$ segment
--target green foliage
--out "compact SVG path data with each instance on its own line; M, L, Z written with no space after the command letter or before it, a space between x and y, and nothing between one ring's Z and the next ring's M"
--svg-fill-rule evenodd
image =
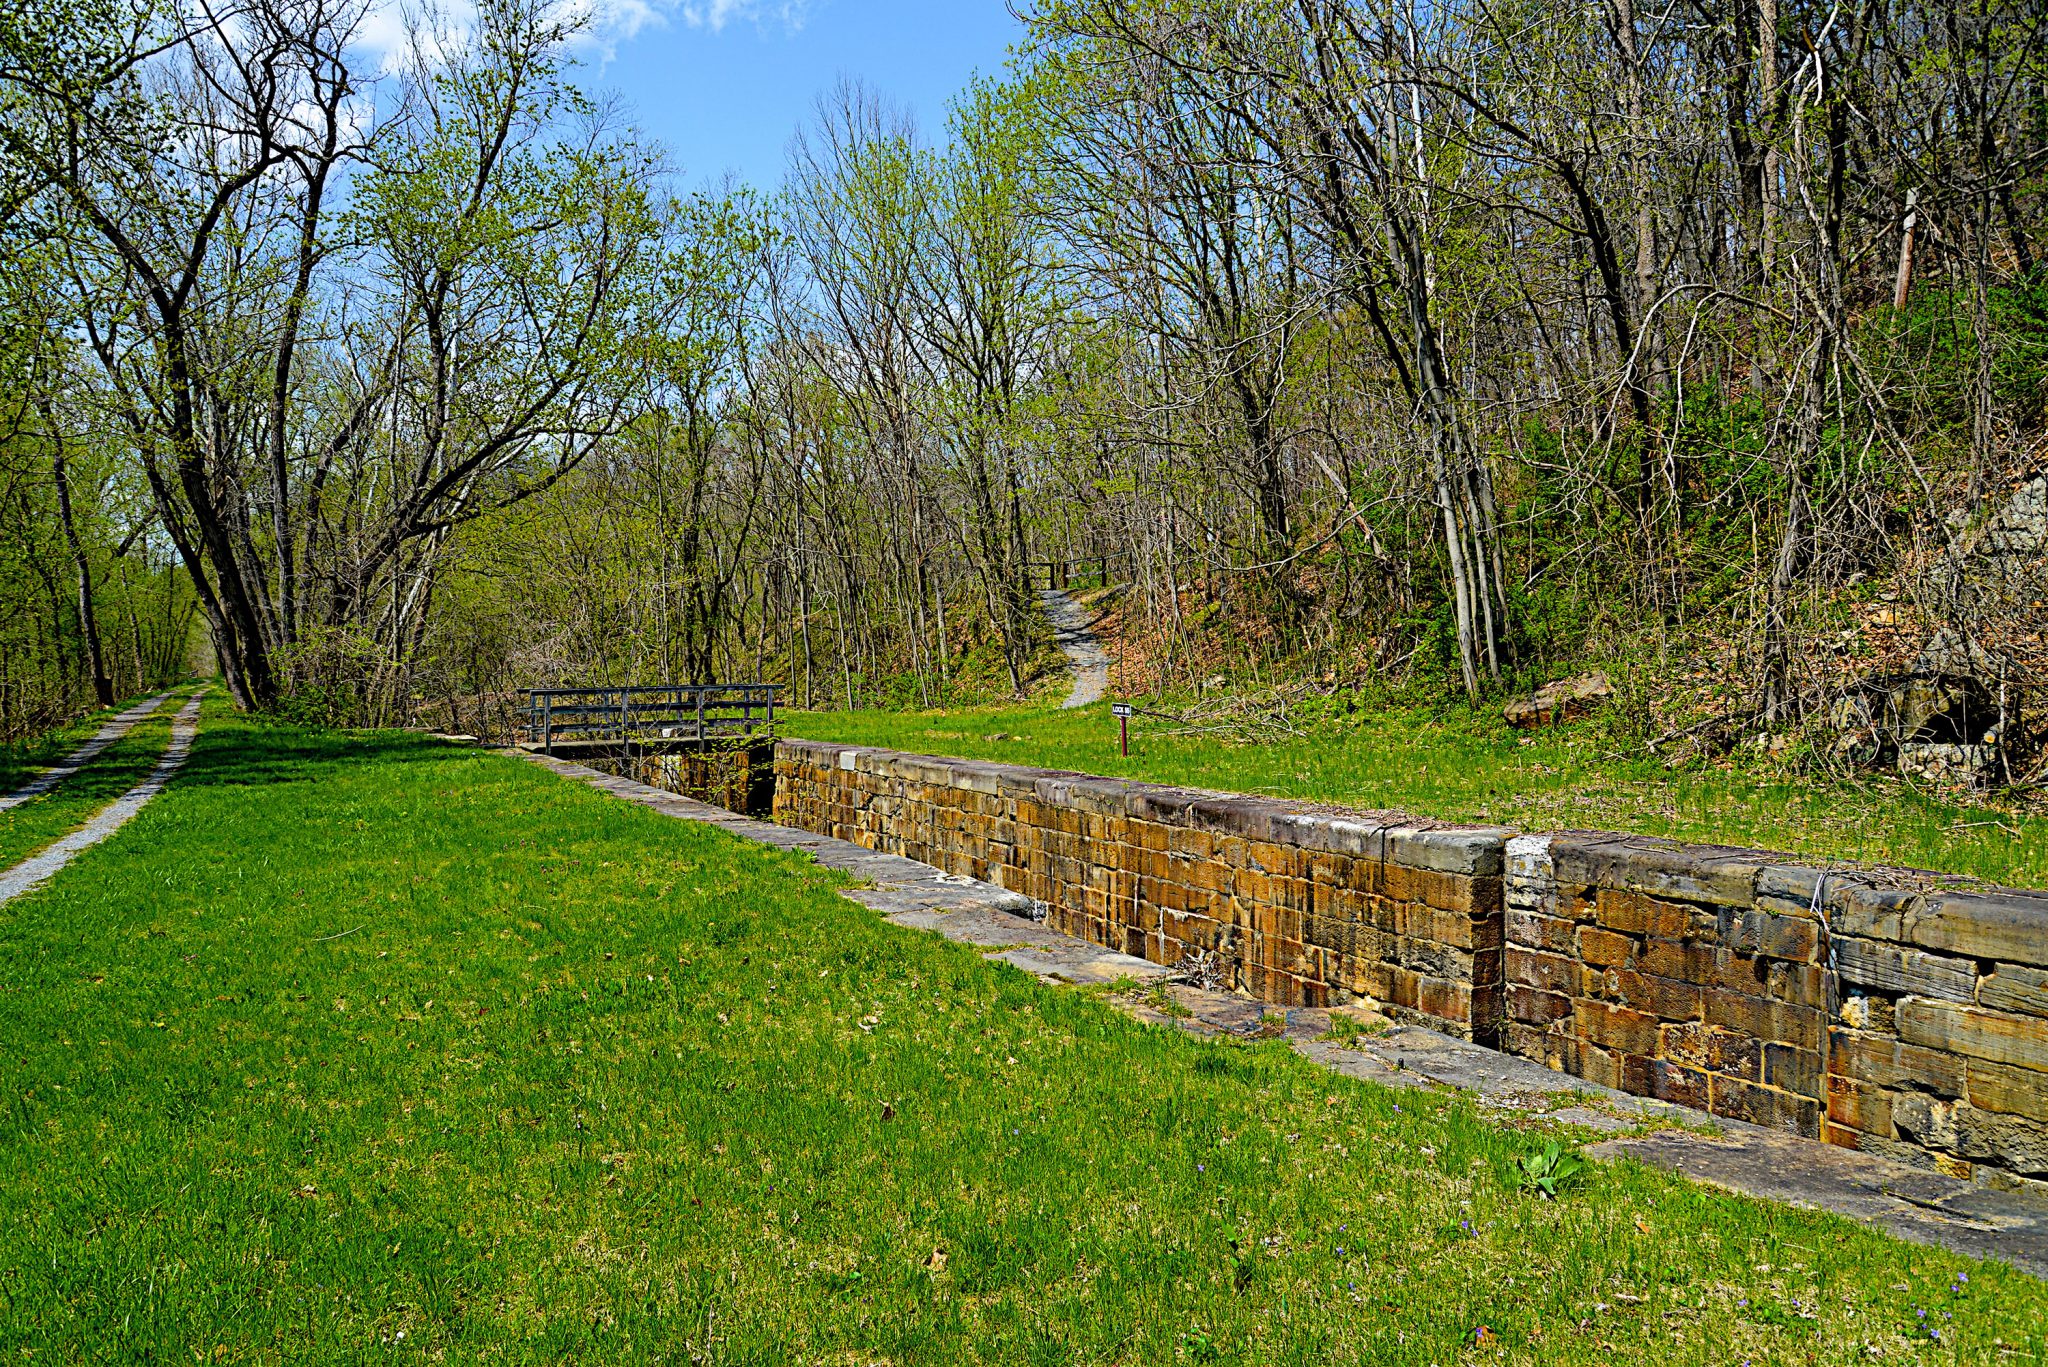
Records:
M1517 1185L1523 1190L1552 1201L1584 1177L1586 1165L1582 1157L1565 1149L1557 1140L1551 1140L1541 1150L1527 1154L1516 1160L1515 1168Z

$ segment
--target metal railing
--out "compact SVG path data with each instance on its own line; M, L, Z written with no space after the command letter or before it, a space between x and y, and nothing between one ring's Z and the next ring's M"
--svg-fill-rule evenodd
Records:
M551 755L557 742L693 741L702 749L712 741L747 737L773 728L777 686L762 684L710 684L611 688L562 688L529 690L528 739Z

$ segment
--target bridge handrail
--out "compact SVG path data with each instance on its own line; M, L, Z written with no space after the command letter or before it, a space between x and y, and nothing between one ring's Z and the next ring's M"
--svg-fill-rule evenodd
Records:
M624 743L655 728L689 729L686 737L702 745L713 736L724 738L754 734L760 725L772 730L778 685L754 683L716 683L663 685L550 687L527 690L529 741L538 741L549 754L556 739L614 739Z

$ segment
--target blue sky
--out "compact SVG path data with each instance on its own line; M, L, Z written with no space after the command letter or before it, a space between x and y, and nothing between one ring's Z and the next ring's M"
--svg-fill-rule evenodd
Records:
M715 180L727 171L766 189L781 181L790 134L811 117L817 98L845 74L911 110L923 135L934 139L943 132L946 102L976 72L999 73L1008 47L1022 31L1000 0L655 0L626 32L622 27L609 36L610 60L597 59L581 74L585 88L617 94L629 105L635 123L668 146L691 185Z

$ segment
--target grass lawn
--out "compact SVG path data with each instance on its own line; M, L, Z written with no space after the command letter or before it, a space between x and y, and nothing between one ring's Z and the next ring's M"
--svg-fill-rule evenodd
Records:
M1403 810L1431 818L1491 821L1524 830L1603 829L1792 852L1818 860L1856 860L1966 874L2014 886L2048 886L2048 814L1960 805L1916 792L1896 780L1837 786L1698 766L1672 771L1654 758L1615 754L1588 723L1523 735L1490 716L1405 710L1317 721L1303 737L1236 745L1213 735L1173 735L1169 719L1134 718L1131 757L1118 757L1116 725L1106 703L1070 712L1038 701L1022 706L923 712L784 713L778 720L783 735L959 757L989 759L1195 786Z
M45 794L0 814L0 870L11 866L83 823L89 816L146 778L161 758L169 742L171 718L179 704L175 699L141 722L82 769ZM96 725L84 733L89 737Z
M212 703L192 762L163 798L43 889L0 914L0 1352L127 1361L561 1360L732 1363L1473 1363L1636 1364L2040 1362L2048 1351L2048 1286L2002 1269L1900 1244L1833 1219L1719 1195L1633 1166L1599 1166L1555 1203L1518 1191L1508 1175L1533 1138L1482 1121L1464 1101L1392 1093L1326 1074L1277 1045L1203 1042L1129 1021L1096 995L1047 987L938 938L895 928L834 894L832 877L801 860L614 800L517 761L391 734L335 735L247 722Z

